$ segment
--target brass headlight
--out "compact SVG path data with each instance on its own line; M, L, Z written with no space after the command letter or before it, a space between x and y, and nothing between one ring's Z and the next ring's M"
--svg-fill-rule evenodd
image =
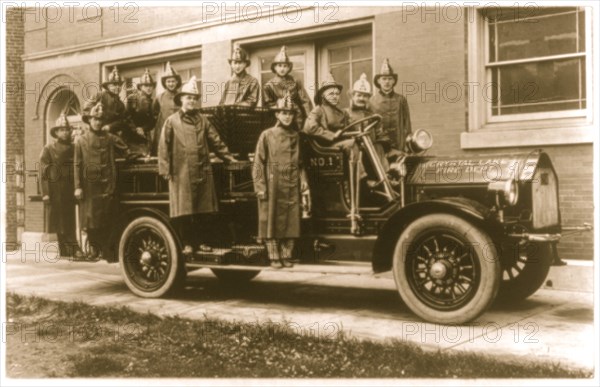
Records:
M497 203L502 204L513 206L517 203L518 199L518 185L516 181L512 179L508 180L501 180L490 182L488 185L488 191L496 192L497 196L501 196L504 203Z
M431 134L427 131L423 129L419 129L407 137L407 147L411 153L418 153L429 149L433 144L433 138Z

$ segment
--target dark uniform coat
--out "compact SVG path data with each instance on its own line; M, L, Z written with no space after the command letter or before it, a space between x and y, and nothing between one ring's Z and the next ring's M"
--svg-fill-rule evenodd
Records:
M85 229L98 229L110 225L114 220L114 197L117 175L115 164L115 157L128 154L128 148L121 138L110 133L88 130L76 139L74 156L75 170L74 178L75 182L75 189L80 188L83 192L83 198L80 205L80 217L81 227Z
M153 97L140 90L138 90L129 96L127 108L133 127L143 129L145 134L145 138L142 138L137 132L133 132L130 140L126 141L133 151L144 153L151 150L146 148L152 146L152 133L155 127L157 115L153 110Z
M234 74L231 79L226 82L219 105L230 105L254 107L258 104L260 90L258 80L245 72L240 76Z
M214 185L212 169L209 157L211 149L220 157L231 156L227 147L221 140L216 130L203 115L196 111L185 113L181 110L167 118L165 122L158 148L159 170L160 175L170 175L169 186L170 210L170 217L176 217L204 213L218 212L218 200Z
M383 131L381 123L380 124L371 129L369 136L374 144L374 148L385 170L389 168L388 160L385 157L385 153L383 149L382 142L387 140L386 134ZM349 123L351 123L373 115L374 113L369 106L362 108L354 106L351 101L351 106L345 110L347 111L349 118ZM367 126L369 122L365 122L359 126L363 128ZM349 130L359 130L358 126Z
M297 106L296 113L296 122L299 130L301 130L308 114L312 109L313 105L308 94L300 82L296 80L289 74L284 77L276 76L263 85L262 94L264 107L272 108L276 107L278 99L284 98L288 92L292 99L293 103Z
M279 124L262 132L257 144L254 162L254 184L255 192L261 192L266 194L266 198L259 200L259 223L258 236L262 239L285 238L298 238L300 234L301 204L301 178L300 170L302 166L299 142L299 134L292 130L286 129Z
M349 124L350 119L347 111L342 110L325 102L323 104L315 107L310 113L304 125L303 131L307 134L313 137L330 142L334 140L335 133Z
M83 111L88 111L92 108L99 102L101 102L103 106L103 124L108 126L111 133L124 132L129 132L131 129L129 119L126 108L119 96L103 88L102 91L89 101L85 103Z
M388 143L391 147L402 151L404 150L406 137L411 133L411 123L409 109L407 101L404 96L394 92L386 95L379 91L373 95L370 101L371 108L373 112L381 115L383 130L381 141Z
M135 127L141 127L146 132L153 130L155 126L158 113L154 113L153 96L139 90L131 94L128 99L128 112Z
M162 129L167 118L179 110L179 107L175 104L174 99L177 92L172 92L166 89L162 94L155 98L152 110L156 116L155 127L152 137L153 137L153 145L152 154L156 154L161 136Z
M50 233L69 234L75 235L75 207L76 203L74 195L74 180L73 165L74 149L73 145L70 141L66 142L58 140L52 144L46 145L42 151L40 158L41 174L41 189L44 196L49 196L50 200L46 213L47 220L46 224L47 226L46 232Z

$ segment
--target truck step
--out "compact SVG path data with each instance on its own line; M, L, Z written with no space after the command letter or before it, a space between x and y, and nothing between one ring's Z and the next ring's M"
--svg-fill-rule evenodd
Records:
M321 264L307 264L297 263L291 268L283 268L279 269L268 266L251 265L219 264L193 262L189 262L185 265L190 268L204 268L225 270L264 271L273 271L298 273L331 274L358 275L364 275L371 276L374 274L370 263L366 263L328 262Z

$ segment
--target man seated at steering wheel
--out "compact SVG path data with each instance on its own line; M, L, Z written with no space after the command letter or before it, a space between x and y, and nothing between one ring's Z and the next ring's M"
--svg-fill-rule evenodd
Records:
M341 129L347 126L350 120L347 111L343 110L338 107L343 86L335 81L331 73L330 73L316 93L314 99L316 106L309 114L304 125L303 132L311 137L316 139L323 145L337 148L343 150L347 153L354 147L354 139L342 139L343 135Z

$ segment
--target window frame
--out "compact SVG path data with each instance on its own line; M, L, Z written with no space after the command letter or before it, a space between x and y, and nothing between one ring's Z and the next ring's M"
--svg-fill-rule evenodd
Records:
M302 51L305 57L304 64L304 81L303 85L312 101L315 91L314 86L316 77L314 64L315 60L315 46L313 42L298 42L296 43L286 44L288 55ZM261 81L262 77L262 72L260 58L264 56L268 57L270 56L272 60L279 51L282 46L278 44L271 45L251 50L249 50L249 55L251 63L247 69L248 73L258 79L261 84L261 90L264 85ZM261 91L259 105L262 106L262 93Z
M107 79L114 66L116 66L119 70L123 67L137 67L140 69L139 74L143 74L145 67L159 65L161 69L155 78L156 86L153 93L156 96L160 95L164 90L160 81L160 76L165 70L166 62L174 62L182 60L189 60L199 58L201 73L202 71L202 51L201 47L193 47L187 49L175 51L165 52L155 55L150 55L128 58L121 60L102 63L100 73L101 78L100 83ZM182 83L184 83L189 79L184 76L184 71L190 69L180 70L175 65L175 69L182 77ZM199 89L202 83L202 76L197 80ZM201 106L202 99L197 103ZM124 88L122 88L121 93L123 92Z
M491 100L484 98L486 82L491 82L491 72L487 71L489 40L487 24L482 14L483 8L470 7L468 21L468 42L467 46L468 62L468 76L467 91L475 94L468 97L468 131L461 134L461 148L466 149L491 148L499 147L589 143L594 140L593 115L597 102L594 93L597 88L597 76L594 72L593 64L597 55L592 48L594 36L592 32L592 13L589 7L584 8L586 45L585 49L586 83L586 109L536 113L524 113L495 117L491 116Z
M373 30L369 30L340 36L336 39L327 41L325 40L321 40L318 45L318 86L324 81L324 79L329 72L330 64L329 50L346 47L350 47L350 45L370 42L371 48L371 55L369 60L371 60L371 72L374 77L375 73L375 42ZM360 74L354 74L351 77L349 87L342 92L346 93L350 91L355 81L359 80ZM351 57L348 62L349 64L354 63ZM371 76L369 83L374 87ZM368 59L359 59L363 61ZM341 80L335 80L339 82Z

